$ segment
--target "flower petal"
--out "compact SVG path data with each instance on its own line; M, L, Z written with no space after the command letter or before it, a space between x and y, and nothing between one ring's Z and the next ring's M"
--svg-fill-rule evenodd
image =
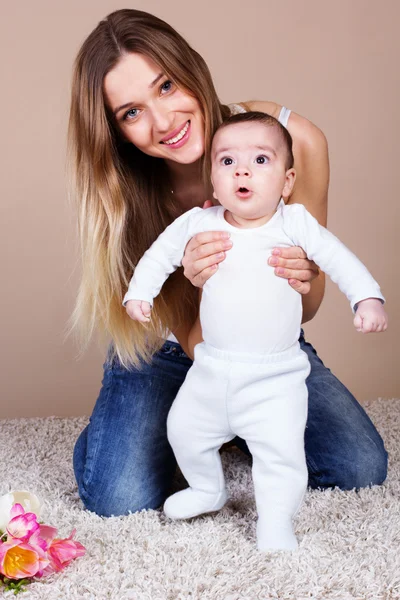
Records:
M76 541L75 543L76 549L76 558L80 557L85 555L86 552L86 548L80 543Z
M10 511L10 519L14 519L14 518L25 514L25 511L22 505L18 503L15 503L12 507Z
M74 541L66 539L62 540L55 540L51 545L49 550L53 558L55 558L63 565L70 562L76 557L76 546Z
M25 513L15 517L11 519L7 526L7 531L12 537L17 538L21 540L26 542L30 537L39 527L39 523L37 521L37 516L33 513Z
M41 536L41 526L39 526L39 528L31 535L29 539L29 543L34 550L38 552L39 556L44 556L46 553L48 546L48 542L42 537Z
M48 525L40 524L40 529L39 533L40 537L44 539L48 543L52 541L57 535L57 533L58 533L56 528Z
M5 542L2 549L2 559L0 565L0 572L5 576L11 579L19 579L27 577L33 577L37 572L39 568L39 559L38 555L28 544L22 543L17 544Z

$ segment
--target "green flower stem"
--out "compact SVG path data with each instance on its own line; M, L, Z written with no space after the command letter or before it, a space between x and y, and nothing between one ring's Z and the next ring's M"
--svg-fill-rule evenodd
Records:
M17 595L18 593L26 591L25 586L31 583L33 579L27 578L17 580L13 580L6 577L0 574L0 580L3 584L6 591L14 591L14 595Z

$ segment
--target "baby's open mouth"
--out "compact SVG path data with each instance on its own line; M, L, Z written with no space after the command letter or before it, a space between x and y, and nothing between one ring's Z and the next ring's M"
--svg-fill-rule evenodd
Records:
M237 188L236 193L237 197L243 200L246 200L252 197L253 191L248 188L244 186L241 186Z

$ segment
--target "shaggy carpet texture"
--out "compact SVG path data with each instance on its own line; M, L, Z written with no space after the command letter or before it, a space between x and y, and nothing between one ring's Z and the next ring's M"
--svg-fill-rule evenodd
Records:
M26 489L37 494L44 503L42 517L45 522L57 527L61 536L66 537L76 527L76 537L87 549L87 554L74 562L64 571L30 585L20 599L61 600L103 599L124 600L205 600L330 599L385 600L400 599L400 400L379 399L365 407L385 440L390 456L389 475L384 485L358 491L309 491L295 524L300 546L296 552L261 554L255 549L255 529L256 515L249 458L234 448L222 453L223 464L231 499L218 514L200 517L187 522L171 522L159 511L144 511L124 517L102 518L83 509L74 480L71 459L74 441L87 422L86 418L38 418L0 421L1 438L0 461L1 479L0 494L17 489ZM186 486L178 473L174 484L175 490ZM14 597L11 592L5 592L4 598Z

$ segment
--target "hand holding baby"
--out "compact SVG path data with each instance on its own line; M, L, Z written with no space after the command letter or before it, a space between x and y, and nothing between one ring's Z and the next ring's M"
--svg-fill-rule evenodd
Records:
M368 298L361 301L357 304L356 314L353 323L357 330L358 331L363 333L378 332L386 331L388 323L388 318L381 301L376 298Z
M126 309L127 313L131 319L136 320L143 323L146 323L150 321L151 306L149 302L138 300L129 300L126 304Z

